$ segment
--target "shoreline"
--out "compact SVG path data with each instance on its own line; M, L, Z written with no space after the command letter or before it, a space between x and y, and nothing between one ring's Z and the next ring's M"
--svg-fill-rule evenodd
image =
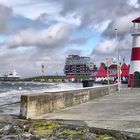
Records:
M119 131L115 130L98 128L92 127L88 127L83 121L71 120L55 120L39 119L35 120L29 119L28 120L20 119L19 116L5 115L0 115L0 138L5 139L7 138L12 139L25 139L30 140L34 138L35 139L36 138L37 140L46 139L55 140L59 139L64 140L70 138L73 140L77 140L82 139L84 140L89 139L101 140L99 138L110 140L135 140L140 139L140 134L138 133L127 132L123 131Z
M12 82L8 82L8 87L9 85L14 89L9 91L2 91L0 94L1 99L0 108L0 113L3 114L8 114L10 111L10 114L19 114L20 111L18 102L20 102L20 96L23 95L30 93L36 94L40 92L42 93L47 92L65 91L67 90L68 91L76 89L83 89L82 84L83 83L52 83L54 84L48 83L43 83L43 89L42 87L42 83L38 82L28 82L22 83L24 82L20 82L17 84L12 84ZM106 85L95 84L97 85L93 85L93 87L101 86L105 86ZM29 87L33 89L29 90L25 88L28 88L30 85L31 83L31 87ZM37 83L38 88L33 88L33 86L36 86L36 83ZM22 87L22 89L20 91L18 87ZM6 83L7 85L7 82Z

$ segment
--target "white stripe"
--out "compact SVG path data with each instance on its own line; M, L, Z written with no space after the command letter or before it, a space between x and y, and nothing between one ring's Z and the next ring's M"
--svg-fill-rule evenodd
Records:
M133 74L135 71L139 71L140 73L140 60L138 61L131 61L130 66L130 70L129 74Z
M135 48L140 47L140 35L134 35L133 38L133 47Z

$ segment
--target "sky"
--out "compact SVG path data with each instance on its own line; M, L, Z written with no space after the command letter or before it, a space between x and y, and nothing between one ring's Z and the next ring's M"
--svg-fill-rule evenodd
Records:
M41 64L44 64L45 68L44 72L45 71L44 75L53 75L57 74L62 75L65 73L63 71L65 63L65 60L68 55L75 55L86 56L90 57L92 62L98 66L101 62L105 62L106 58L111 57L116 57L116 46L118 46L120 56L125 58L125 62L129 64L130 62L130 54L132 46L132 39L131 32L132 20L140 16L140 0L94 0L23 0L0 0L0 74L7 73L15 68L19 74L25 77L41 75ZM118 45L116 45L116 33L115 29L117 29L118 41Z

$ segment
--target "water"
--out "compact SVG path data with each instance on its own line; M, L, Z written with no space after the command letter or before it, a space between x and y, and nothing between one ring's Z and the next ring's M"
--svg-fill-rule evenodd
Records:
M0 114L11 114L18 115L19 113L20 107L19 109L20 101L20 96L26 94L31 93L35 94L37 93L48 92L59 91L66 90L70 90L75 89L82 88L82 83L50 83L32 82L0 82Z

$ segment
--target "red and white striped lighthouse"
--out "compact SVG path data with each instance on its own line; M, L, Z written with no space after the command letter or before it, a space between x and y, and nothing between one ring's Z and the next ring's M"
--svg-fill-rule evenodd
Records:
M129 76L128 85L129 87L133 87L135 86L134 75L136 72L140 72L140 17L137 18L132 21L133 25L132 30L133 41L133 45L131 53L131 60L130 65ZM139 87L140 87L140 85L136 86ZM139 79L140 80L138 76L137 79Z

